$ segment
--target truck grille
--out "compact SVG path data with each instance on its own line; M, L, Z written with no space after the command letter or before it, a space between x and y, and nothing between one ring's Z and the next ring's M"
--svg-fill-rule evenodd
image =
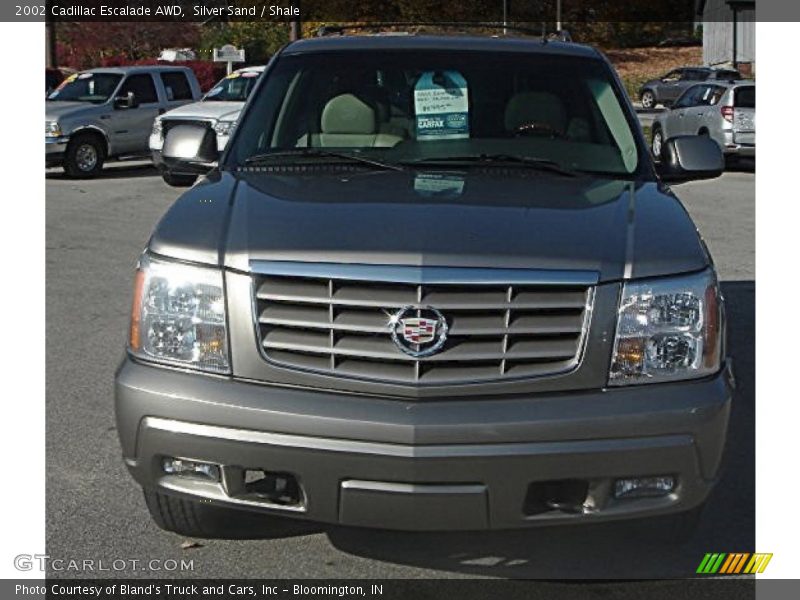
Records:
M256 324L260 349L265 359L281 366L331 375L409 384L446 384L545 376L573 370L580 361L590 317L594 288L591 284L484 283L421 283L268 274L255 276L253 287ZM417 359L402 352L391 338L390 317L402 309L419 310L434 307L447 321L447 338L440 350L432 355Z
M189 125L201 127L211 127L211 123L207 120L195 119L165 118L161 120L163 135L166 136L167 132L172 128L179 125Z

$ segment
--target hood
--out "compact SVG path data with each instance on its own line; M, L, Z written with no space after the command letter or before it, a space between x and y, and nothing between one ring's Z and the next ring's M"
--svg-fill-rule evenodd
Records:
M73 117L78 116L83 113L91 113L97 110L101 105L84 102L62 101L54 101L45 101L45 120L55 121L65 117Z
M347 173L306 169L290 174L248 173L242 174L218 173L191 189L165 215L152 237L149 249L159 254L247 271L252 260L267 260L434 266L586 270L597 272L601 281L619 280L624 276L645 277L700 270L709 264L707 253L687 213L674 196L654 182L638 183L617 180L562 177L520 169L471 171L460 174L397 172Z
M176 117L181 118L225 120L235 120L238 116L244 106L244 102L214 101L202 101L180 106L164 114L161 118L167 118Z

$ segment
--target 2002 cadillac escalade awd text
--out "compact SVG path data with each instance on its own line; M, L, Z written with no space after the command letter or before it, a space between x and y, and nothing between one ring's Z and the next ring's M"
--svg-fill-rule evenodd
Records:
M723 165L715 142L701 137L667 139L657 174L633 112L613 69L597 50L574 44L526 39L449 36L342 36L295 41L274 57L250 98L218 166L176 201L157 226L136 270L128 352L116 375L116 416L124 459L159 526L188 535L210 535L237 509L346 525L416 530L479 529L684 515L701 506L718 476L734 383L725 346L725 311L712 261L688 214L665 182L717 176ZM217 156L213 129L188 124L172 127L164 142L163 159L186 172L205 172Z

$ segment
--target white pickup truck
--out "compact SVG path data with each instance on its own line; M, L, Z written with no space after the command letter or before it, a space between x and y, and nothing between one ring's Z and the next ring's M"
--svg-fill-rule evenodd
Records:
M264 70L265 66L251 66L234 71L211 88L199 102L181 106L158 117L154 122L149 141L149 146L154 164L159 168L166 183L175 186L187 186L193 184L197 176L192 174L175 173L166 168L160 156L166 133L171 127L181 124L200 124L213 129L216 133L218 149L221 153L225 146L242 109L259 76Z

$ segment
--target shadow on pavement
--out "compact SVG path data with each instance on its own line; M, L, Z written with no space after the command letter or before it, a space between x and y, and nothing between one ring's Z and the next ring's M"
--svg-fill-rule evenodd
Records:
M61 168L51 168L46 171L46 179L52 179L70 180L78 183L93 182L101 182L105 180L116 179L124 179L140 177L155 177L160 175L152 163L138 161L135 163L110 163L104 167L102 172L98 177L91 179L70 179Z

